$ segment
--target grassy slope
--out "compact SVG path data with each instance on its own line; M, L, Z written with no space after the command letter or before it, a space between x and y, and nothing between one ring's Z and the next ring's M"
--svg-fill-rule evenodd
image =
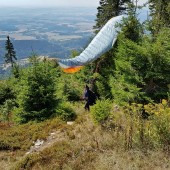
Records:
M45 170L59 169L72 170L108 170L127 169L131 170L144 169L162 169L160 170L170 169L170 163L169 156L160 150L155 151L137 150L138 149L125 150L124 145L124 136L117 131L111 130L104 130L94 124L91 120L89 113L85 113L79 108L78 112L81 113L76 121L73 125L69 125L56 119L51 120L41 123L36 124L32 123L9 128L5 126L1 126L0 135L1 135L0 142L0 166L3 170L14 169L18 170L22 169ZM42 139L46 140L51 132L58 132L57 136L62 136L59 141L56 136L49 146L45 147L39 151L27 155L25 154L33 143L32 142L38 139Z

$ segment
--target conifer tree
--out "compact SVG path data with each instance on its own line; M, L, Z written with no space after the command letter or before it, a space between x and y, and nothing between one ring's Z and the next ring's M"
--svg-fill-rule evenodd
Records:
M152 14L150 14L152 18L150 26L150 29L153 34L154 35L156 36L162 27L170 27L170 0L149 0L149 6L151 13Z
M115 16L117 16L124 13L126 9L125 4L126 3L130 2L132 0L100 0L100 6L97 8L98 12L96 16L97 17L96 21L96 25L93 27L99 31L100 30L102 26L104 26L106 22L110 19Z
M10 63L13 69L15 62L15 60L17 60L16 56L16 52L15 51L12 43L8 35L7 38L5 45L6 51L7 51L5 55L5 63Z
M137 2L139 1L136 0L135 2L131 3L128 4L128 11L127 9L128 17L121 23L123 24L120 24L125 37L135 42L140 42L143 32L143 28L141 23L140 22L140 21L137 16L138 15L136 11L137 11L138 6Z
M20 123L25 123L29 121L42 121L48 118L54 113L55 113L56 106L58 105L58 100L56 99L55 74L56 72L48 62L44 62L40 63L35 61L32 66L29 67L22 70L22 74L18 83L17 94L17 100L18 108L14 109Z
M114 98L115 102L124 104L125 101L129 103L134 102L138 102L145 103L151 100L155 102L160 102L161 99L167 99L170 92L169 84L170 80L170 75L169 77L170 69L170 59L169 55L170 49L170 28L165 29L160 31L157 36L154 40L150 37L145 37L138 43L131 40L124 36L124 33L121 33L118 40L118 47L116 55L115 62L116 67L114 76L110 77L110 81L111 91Z
M131 0L100 0L100 6L97 8L98 12L96 16L96 24L94 27L96 33L105 25L108 20L115 16L121 15L121 14L125 13L126 7L125 3L131 2ZM108 82L106 78L106 74L109 75L104 71L108 72L109 72L108 68L111 66L113 72L114 66L114 64L111 56L114 54L111 52L107 52L107 53L103 55L104 56L94 62L92 67L93 77L90 81L91 81L92 89L96 91L97 91L95 85L96 87L96 79L97 81L98 77L96 77L96 74L100 73L100 78L104 76L105 77L103 80L105 81L99 86L104 86L102 85L103 83L107 90L108 86ZM101 68L107 68L107 70L105 70L105 71ZM104 75L101 75L102 74ZM100 80L101 82L101 79Z

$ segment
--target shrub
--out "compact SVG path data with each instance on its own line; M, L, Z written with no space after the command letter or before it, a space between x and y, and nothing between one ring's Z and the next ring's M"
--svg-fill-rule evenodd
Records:
M15 102L13 100L9 99L8 99L4 102L4 106L3 104L1 108L0 109L0 110L2 113L2 117L4 121L8 121L9 123L10 119L11 115L12 117L11 112L12 110L15 105Z
M15 97L12 87L10 83L11 82L5 81L0 81L0 105L1 105L6 101L4 100L10 99L14 99Z
M158 140L163 147L169 150L170 150L170 108L168 106L168 102L165 100L161 100L163 101L159 104L157 104L150 108L151 112L154 113L153 118L153 128L155 128L158 138ZM146 108L148 109L147 106Z
M72 107L71 108L70 104L65 102L66 103L62 103L56 111L56 115L61 119L64 121L70 121L75 120L76 116L76 114Z
M62 74L62 76L58 79L57 80L57 96L63 100L67 101L71 101L76 102L74 101L79 101L82 94L82 90L83 88L81 84L76 77L72 76L71 78L69 75Z
M150 103L146 105L144 105L144 107L140 104L133 103L125 108L124 108L123 112L125 116L125 118L124 123L121 123L123 126L125 133L125 147L129 149L133 146L137 146L146 150L152 148L156 148L161 147L169 151L170 149L170 109L166 100L162 100L162 103L156 104L152 104ZM147 118L142 116L143 110L149 115Z
M98 123L102 124L108 119L111 114L111 110L112 106L111 105L111 101L109 100L99 100L95 103L97 104L93 106L91 110L91 114L95 122Z

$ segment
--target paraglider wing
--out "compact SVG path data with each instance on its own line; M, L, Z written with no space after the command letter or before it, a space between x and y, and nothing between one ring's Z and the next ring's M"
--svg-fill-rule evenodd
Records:
M117 25L118 22L119 24L124 16L122 15L113 18L109 20L94 38L84 51L78 56L74 57L76 58L64 59L59 59L58 62L65 72L70 73L76 72L80 70L82 66L100 57L101 55L110 50L116 41L118 32L120 31L120 27L118 26Z

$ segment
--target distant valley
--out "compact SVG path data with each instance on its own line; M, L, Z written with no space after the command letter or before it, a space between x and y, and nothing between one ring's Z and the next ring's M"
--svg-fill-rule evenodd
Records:
M6 36L9 35L14 46L18 59L22 59L26 58L30 56L34 53L38 55L46 55L56 57L64 58L68 58L72 50L76 50L81 51L88 43L93 35L93 26L95 23L96 9L92 8L38 8L40 9L35 8L31 9L27 8L10 8L4 9L0 9L0 64L4 63L3 58L5 51L5 46Z

